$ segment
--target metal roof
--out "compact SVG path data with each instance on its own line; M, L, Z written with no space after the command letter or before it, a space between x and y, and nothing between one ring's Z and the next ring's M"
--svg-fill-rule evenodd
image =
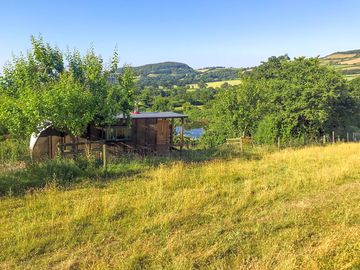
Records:
M141 112L137 114L135 113L131 113L130 116L131 119L136 119L155 118L187 118L188 116L186 115L173 112ZM116 117L119 119L120 119L124 118L123 114L121 114Z

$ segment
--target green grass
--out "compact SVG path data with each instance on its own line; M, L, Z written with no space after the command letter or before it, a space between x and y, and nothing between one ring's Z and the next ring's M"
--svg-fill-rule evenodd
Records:
M62 185L56 175L49 180L44 188L14 195L3 196L0 200L0 269L7 269L327 269L360 269L360 261L360 144L350 143L299 149L290 149L269 153L260 149L242 158L221 157L211 160L203 161L209 153L197 154L175 162L165 158L141 160L123 160L111 167L112 177L95 176L89 179L79 177L76 185ZM189 162L200 156L197 162Z
M232 85L237 85L241 83L241 81L240 79L236 79L234 80L227 80L215 82L210 82L206 83L208 87L218 88L222 86L225 83L229 83L227 84L234 86ZM190 84L189 86L193 89L197 89L198 88L198 84Z

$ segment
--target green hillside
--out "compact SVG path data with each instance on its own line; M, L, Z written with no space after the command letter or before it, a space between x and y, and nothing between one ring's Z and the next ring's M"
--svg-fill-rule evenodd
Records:
M208 83L209 82L215 82L238 79L240 70L242 69L238 68L212 67L196 70L183 63L173 62L164 62L160 63L150 64L134 67L135 72L138 78L138 84L139 88L150 87L163 87L170 88L174 86L183 86L191 84L196 84L200 82Z
M196 71L189 66L183 63L175 62L163 62L161 63L149 64L141 66L135 67L134 69L138 75L142 76L153 75L159 75L163 74L174 75L172 76L179 74L196 74Z
M360 50L349 50L351 51L337 52L336 52L327 56L323 57L322 60L325 64L329 64L334 66L334 67L342 72L347 78L351 79L360 76Z

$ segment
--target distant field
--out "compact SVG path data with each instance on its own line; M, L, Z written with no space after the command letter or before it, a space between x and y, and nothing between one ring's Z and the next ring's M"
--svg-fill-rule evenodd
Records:
M210 82L206 83L208 87L218 88L222 86L224 83L228 83L230 85L237 85L241 83L241 80L239 79L235 79L237 80L230 80L214 82ZM198 88L198 85L196 84L190 84L189 86L194 89Z
M211 69L197 69L198 72L206 72L210 70Z
M356 77L360 76L360 56L359 51L350 51L346 52L341 52L332 54L322 58L323 63L326 64L334 66L335 68L344 73L344 74L348 79L352 79ZM354 73L355 74L348 74L350 73ZM353 70L353 72L348 71Z
M158 74L149 74L146 76L151 77L158 77L160 75Z
M356 56L356 54L351 54L339 53L337 54L333 54L326 57L328 59L337 59L350 58Z
M345 76L347 80L351 80L359 77L360 75L358 74L355 74L351 75L347 75Z
M117 179L101 180L93 179L66 189L56 186L56 177L44 190L31 190L26 195L2 197L0 201L0 269L253 269L360 269L360 143L351 143L282 151L274 153L255 151L252 157L210 161L199 163L174 162L156 167L139 167ZM20 174L14 172L12 178L3 174L0 181L11 181Z
M346 67L342 67L342 70L360 70L360 65L358 66L354 66Z
M356 58L356 59L349 60L341 62L343 64L349 65L354 64L359 64L360 62L360 58Z

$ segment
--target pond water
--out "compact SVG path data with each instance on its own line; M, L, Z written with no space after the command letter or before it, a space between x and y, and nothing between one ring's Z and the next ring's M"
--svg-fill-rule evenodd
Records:
M185 129L184 131L184 135L185 137L189 137L193 139L197 139L201 137L204 133L204 129L202 128L196 128L192 129ZM175 129L177 134L180 134L180 127L176 127L176 129Z

